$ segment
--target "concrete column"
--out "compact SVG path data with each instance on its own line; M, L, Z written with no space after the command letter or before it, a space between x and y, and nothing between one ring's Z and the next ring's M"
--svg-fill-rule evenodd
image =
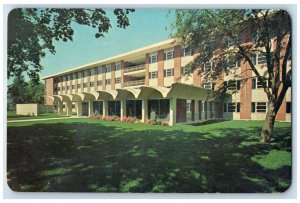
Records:
M63 115L63 102L59 101L58 101L57 105L58 109L58 115Z
M145 99L143 100L142 101L142 122L145 123L148 121L148 101L149 100Z
M204 101L204 105L202 106L204 106L204 110L205 112L204 111L205 116L205 120L209 119L208 118L208 105L207 101Z
M103 116L107 116L108 114L108 102L109 101L105 100L103 102Z
M169 125L172 126L176 124L176 115L177 105L176 98L172 98L171 100L170 98L170 111L169 116L170 120Z
M93 101L89 101L89 115L90 117L93 113Z
M198 100L195 100L194 105L194 121L200 120L199 119L199 104Z
M121 120L125 115L126 117L126 100L121 100L120 114Z
M214 106L213 101L210 101L210 119L213 119L213 113L214 115L213 108L213 104Z
M66 102L67 116L72 116L72 103L73 102L70 101Z
M76 108L77 106L77 117L81 117L82 115L82 101L78 101L77 104Z

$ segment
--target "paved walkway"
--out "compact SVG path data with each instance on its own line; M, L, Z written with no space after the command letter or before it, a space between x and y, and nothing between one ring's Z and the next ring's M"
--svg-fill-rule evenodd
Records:
M11 120L7 121L8 123L11 122L23 122L38 121L43 121L52 120L67 119L76 118L80 118L76 116L67 117L67 116L65 117L49 118L32 119L20 120Z

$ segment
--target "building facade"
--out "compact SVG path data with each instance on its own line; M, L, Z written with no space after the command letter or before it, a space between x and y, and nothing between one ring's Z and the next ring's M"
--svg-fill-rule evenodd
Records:
M174 38L165 41L102 60L45 77L45 103L54 105L60 115L65 110L69 116L76 113L77 116L88 116L95 114L123 117L135 117L144 122L154 119L168 122L170 126L179 123L195 122L215 118L258 120L264 120L267 108L267 97L261 85L247 63L233 62L235 73L223 74L218 81L209 83L202 78L200 74L202 68L211 69L213 64L208 63L193 72L184 66L195 58L200 53L194 53L188 48L181 47ZM277 121L291 121L291 90L289 89L277 116ZM227 91L230 95L225 101L219 102L215 100L217 92L215 91L224 81L227 85ZM262 55L258 54L255 60L257 67L265 64L267 59ZM251 78L241 83L242 78ZM258 68L263 72L265 68Z

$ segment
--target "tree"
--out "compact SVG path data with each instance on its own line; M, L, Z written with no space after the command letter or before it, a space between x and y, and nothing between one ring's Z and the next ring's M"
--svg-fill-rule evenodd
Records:
M49 8L43 9L27 8L25 9L15 9L10 12L8 18L8 79L15 77L19 77L25 72L33 82L38 83L39 79L39 73L43 68L40 63L41 59L45 57L45 51L49 50L51 54L55 54L55 47L53 44L54 40L59 41L61 40L65 42L74 40L73 39L74 30L72 28L72 24L76 23L82 25L90 26L96 29L95 38L104 37L104 33L107 33L111 27L110 19L106 15L106 11L102 9L59 9ZM126 28L129 24L128 14L135 11L132 9L115 9L113 12L117 19L117 26L121 28Z
M291 27L291 21L287 12L282 10L178 10L176 13L176 19L172 26L173 32L173 36L179 38L183 46L188 46L199 51L199 53L192 63L187 65L193 70L208 62L212 62L213 66L212 70L203 70L201 74L215 80L219 79L221 75L225 73L234 72L234 68L230 65L232 61L240 61L243 63L248 63L251 69L262 85L268 99L268 104L265 122L261 132L261 142L269 142L272 137L275 119L277 113L288 89L291 85L291 79L292 71L288 70L287 63L291 58L291 48L292 44ZM255 60L253 57L257 54L263 54L266 60L266 64L259 67L255 66ZM235 75L236 79L241 79L243 84L252 77L239 78L239 76ZM227 84L223 83L219 90L224 93ZM259 68L265 70L262 74Z
M42 104L44 101L44 87L43 83L39 82L40 83L31 82L33 81L26 82L24 76L22 75L19 77L15 77L12 84L8 86L8 92L13 101L14 104L31 103L37 103Z
M15 77L12 84L8 86L8 92L10 95L14 104L17 104L28 103L29 97L27 93L27 87L28 83L25 80L23 75L19 76L21 77Z

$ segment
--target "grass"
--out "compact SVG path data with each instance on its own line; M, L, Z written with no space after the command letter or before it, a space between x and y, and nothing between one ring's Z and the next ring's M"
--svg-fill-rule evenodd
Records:
M16 111L7 111L7 119L8 121L15 120L20 120L37 119L50 118L54 118L63 117L67 115L66 112L63 112L63 115L58 115L58 113L57 112L51 113L46 113L40 114L37 116L20 115L18 115L17 116Z
M229 121L209 122L199 125L179 125L171 127L103 121L88 119L67 119L20 123L8 123L7 152L8 156L7 169L8 184L15 191L106 192L207 192L240 193L238 192L256 193L283 192L288 188L291 182L291 123L276 123L273 142L265 146L259 143L259 134L263 121Z

